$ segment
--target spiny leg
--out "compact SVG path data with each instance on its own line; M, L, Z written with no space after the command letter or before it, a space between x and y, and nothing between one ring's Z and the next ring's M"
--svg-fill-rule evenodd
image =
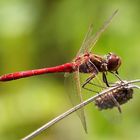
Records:
M105 89L106 87L100 85L90 82L88 83L94 86L99 87Z
M112 73L114 75L116 75L114 76L118 78L117 79L123 83L125 82L120 78L118 71L114 71L116 72L109 72Z
M106 75L107 74L103 72L103 82L108 86L106 87L110 87L110 86L107 79ZM116 76L118 80L122 82L120 83L124 83L124 82L120 77L118 73L118 71L114 71L116 72L109 72L112 73L114 76L115 74L115 78Z
M95 91L89 88L83 87L83 89L84 89L91 92L98 93L100 92L96 91Z
M115 71L116 74L119 75L118 71Z
M87 84L97 87L104 89L107 88L100 85L90 82L87 83ZM99 91L96 91L91 89L84 86L85 87L81 87L84 89L95 93L99 93Z
M90 82L94 77L95 79L95 77L98 73L99 71L95 65L93 64L95 63L93 63L89 60L86 65L87 65L87 67L91 72L92 70L92 75L88 78L87 78L85 82L82 86L82 88L86 89L87 90L95 92L94 91L94 90L89 89L85 87L87 84L90 84ZM97 92L96 91L96 93L97 93Z
M94 77L95 79L95 74L93 73L90 77L86 79L87 80L83 83L82 88L84 88Z
M103 82L107 85L105 86L110 87L105 73L103 72L102 76L103 80Z
M87 78L85 82L82 86L83 89L87 83L88 84L94 77L95 79L96 74L97 76L98 71L97 67L89 60L86 65L87 65L87 67L91 72L92 70L92 75L88 78Z

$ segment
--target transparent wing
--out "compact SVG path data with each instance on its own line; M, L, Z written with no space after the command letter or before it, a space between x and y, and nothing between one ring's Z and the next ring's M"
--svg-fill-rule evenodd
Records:
M87 52L90 52L93 47L96 43L101 35L107 28L111 22L114 16L117 14L118 10L115 10L113 14L106 20L99 30L95 35L91 35L91 31L90 27L88 32L90 32L90 33L86 38L85 36L84 42L81 47L80 50L77 55L79 55L83 54Z
M84 50L84 46L85 46L87 41L91 35L93 31L93 24L90 24L89 28L85 36L80 49L77 54L78 57L83 51L84 53L85 48Z
M65 76L65 83L67 88L67 92L70 99L73 105L74 106L82 102L83 101L81 93L81 89L79 75L79 71L75 71L77 72L70 73L66 73ZM78 116L79 116L85 131L86 133L87 131L86 121L85 117L84 108L81 108L81 109L77 111Z

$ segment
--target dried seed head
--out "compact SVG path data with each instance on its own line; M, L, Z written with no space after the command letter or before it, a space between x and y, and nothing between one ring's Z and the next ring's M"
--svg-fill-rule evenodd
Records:
M114 107L118 107L117 105L118 103L120 105L124 104L133 97L133 88L128 86L123 86L123 85L111 91L106 93L107 94L99 95L99 96L97 99L96 97L95 104L100 110L109 109L110 107L110 109ZM116 105L116 103L115 104L116 101L117 103ZM114 99L115 101L115 102L114 102Z

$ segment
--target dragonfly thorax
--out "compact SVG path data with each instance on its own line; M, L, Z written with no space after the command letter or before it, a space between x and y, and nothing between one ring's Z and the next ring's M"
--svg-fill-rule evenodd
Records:
M99 72L106 71L107 69L107 64L105 59L101 56L96 55L92 54L88 54L87 56L87 54L83 56L82 60L85 60L83 61L82 62L79 66L79 71L83 73L93 73L97 74Z
M107 57L103 57L99 55L91 54L86 54L81 57L78 58L77 62L79 62L79 71L83 73L93 73L97 74L99 72L104 72L108 71L112 72L113 71L117 71L121 64L121 60L120 57L119 57L113 53L107 53L109 54L105 56Z

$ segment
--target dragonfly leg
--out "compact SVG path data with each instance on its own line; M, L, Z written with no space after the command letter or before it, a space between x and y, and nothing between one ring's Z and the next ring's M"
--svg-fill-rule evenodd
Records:
M89 88L83 87L83 89L84 89L91 92L98 93L100 92L96 91L95 91Z
M107 87L99 85L91 82L88 83L90 84L97 87L105 89Z
M82 86L83 89L95 76L95 74L93 74L88 78L87 78L85 82Z
M88 78L87 78L85 82L82 86L82 88L86 89L87 90L95 92L95 91L92 90L85 87L87 84L91 84L90 80L91 81L94 77L95 79L95 77L99 71L98 70L96 66L89 60L87 64L87 67L91 70L89 71L93 71L92 75ZM92 67L91 68L91 66L92 66ZM92 83L92 85L93 85L93 84ZM96 93L97 93L97 92L96 91Z
M118 71L114 72L109 72L111 73L117 77L117 79L123 83L125 82L120 78L120 77L118 73Z
M88 84L93 86L98 87L104 89L107 87L105 87L100 85L90 82L88 82ZM96 91L86 87L85 88L86 84L83 88L82 86L83 89L96 93L99 93L99 91Z
M116 74L119 75L118 71L115 71Z
M95 78L95 76L97 75L98 72L99 72L97 68L90 60L88 61L87 66L88 68L91 69L91 71L93 71L92 75L89 78L86 79L85 83L82 85L82 88L84 88L86 84L88 84L93 78ZM92 67L91 67L92 64ZM91 68L92 68L92 69Z
M102 76L103 80L103 82L107 85L105 86L110 87L105 73L103 72Z

